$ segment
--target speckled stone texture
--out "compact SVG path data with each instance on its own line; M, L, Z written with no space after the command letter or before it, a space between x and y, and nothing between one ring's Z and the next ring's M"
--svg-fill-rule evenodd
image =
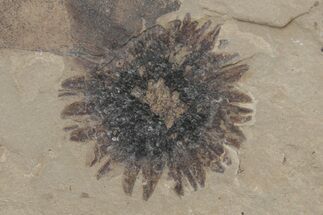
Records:
M229 1L204 1L183 0L180 9L157 19L157 22L163 24L178 17L182 18L189 11L193 18L202 21L207 19L223 24L219 37L223 51L240 53L242 62L250 65L250 69L240 82L240 87L253 95L256 102L256 119L243 129L247 139L238 152L231 150L232 164L224 174L207 174L208 187L194 192L187 188L185 197L179 198L170 189L174 184L163 174L153 195L148 202L142 200L141 193L143 187L135 185L132 198L124 195L120 181L123 170L116 169L100 180L96 180L97 169L88 167L83 164L92 159L88 152L94 145L70 142L68 135L62 129L68 122L59 118L62 108L71 101L57 99L57 92L63 79L79 74L82 70L79 64L74 64L70 58L58 56L54 54L30 51L2 49L0 53L0 214L17 215L26 214L30 215L83 214L91 215L124 214L138 215L163 214L185 215L190 214L206 215L213 214L241 215L278 214L286 215L293 214L323 214L323 170L322 118L323 78L322 73L323 21L323 1L314 2L314 7L308 11L312 5L311 1L298 1L297 4L309 5L288 23L282 20L280 27L242 20L231 10L212 12L214 2L226 5ZM246 10L242 5L239 13L251 20L259 20L266 5L245 0L249 5ZM266 17L267 22L275 23L278 17L273 10L273 17ZM279 10L286 1L274 1L273 6ZM284 15L289 16L292 11L288 10Z

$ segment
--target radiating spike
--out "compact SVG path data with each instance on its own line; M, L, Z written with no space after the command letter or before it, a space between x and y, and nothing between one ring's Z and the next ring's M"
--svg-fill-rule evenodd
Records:
M243 75L244 74L248 71L249 67L248 65L244 64L245 65L241 65L235 66L229 69L227 69L217 73L216 80L217 81L219 81L227 83L232 83L238 81Z
M198 22L196 21L192 21L194 22L191 22L188 26L186 30L187 32L190 36L190 37L194 36L194 35L196 31L197 25L198 27Z
M218 156L221 156L224 152L223 146L218 144L219 143L214 142L210 142L209 144L208 142L208 148Z
M208 166L210 165L210 162L218 157L215 153L210 151L207 145L207 140L205 140L200 142L200 146L202 146L198 149L197 156L198 160L202 163L202 165L207 167Z
M252 116L250 115L233 115L235 116L230 116L230 120L234 123L242 124L247 122L251 120L252 120Z
M190 166L190 171L193 175L201 187L204 187L205 185L205 180L206 176L205 171L200 162L196 161L198 162L195 162L192 166L191 168Z
M214 28L214 30L210 32L210 40L211 38L210 42L213 46L211 47L213 48L215 44L220 33L221 27L222 26L218 25Z
M180 175L178 180L177 180L175 185L174 190L175 191L177 195L182 196L184 195L184 190L182 182L182 175Z
M218 113L218 120L214 122L211 132L215 132L220 134L224 134L223 138L226 140L225 144L235 146L233 147L239 148L241 143L245 140L245 137L243 133L238 126L234 125L227 114L226 111L220 110ZM211 142L213 141L209 141L207 142Z
M246 139L243 133L240 129L239 127L232 125L231 124L231 128L226 130L226 135L225 140L226 138L226 143L227 145L231 145L237 148L240 148L241 143Z
M190 29L192 35L193 34L196 32L197 25L198 27L198 22L196 21L192 21L194 22L191 22L189 26L189 31Z
M198 190L197 189L197 184L192 174L188 168L187 168L183 170L183 174L185 175L189 182L192 187L193 187L194 191Z
M220 173L224 173L225 169L223 165L218 161L214 161L216 162L212 162L210 168L212 171Z
M200 49L201 50L205 52L213 49L215 45L217 38L220 32L220 27L218 24L212 31L208 32L204 38L202 39Z
M179 30L182 22L180 21L182 20L175 20L168 23L168 27L166 28L168 32L167 31L168 37L168 42L170 50L171 50L175 49L176 43L176 38L178 38Z
M169 29L169 32L177 32L179 29L181 24L181 20L174 20L167 23L167 29Z
M177 195L182 196L184 195L184 190L182 182L182 174L179 169L175 167L173 163L172 163L168 165L169 171L169 175L175 182L174 191L175 191Z
M212 37L213 41L217 41L216 40L219 34L221 29L221 25L217 25L212 32Z
M237 106L230 104L228 104L222 107L223 108L222 111L226 116L223 117L224 120L228 121L232 124L238 123L241 124L245 123L251 120L252 120L252 115L249 114L253 112L253 110L251 109Z
M80 128L75 130L71 132L70 136L70 140L73 141L80 142L84 142L93 138L93 136L95 133L95 129L91 127L88 127L84 128Z
M234 54L220 53L222 54L211 54L210 57L211 63L217 68L222 68L229 65L236 63L240 58L240 55L236 53Z
M73 59L76 64L77 65L83 67L86 71L90 71L108 59L106 59L107 57L105 56L112 56L112 52L110 50L110 52L106 49L102 51L105 52L104 57L102 56L104 55L95 55L82 53L78 53L76 58ZM88 50L87 48L86 50Z
M102 176L106 174L110 171L111 171L111 159L108 159L104 164L98 171L96 177L98 181L100 178L102 178Z
M103 157L102 150L99 148L101 147L96 144L94 148L94 156L93 160L90 161L89 164L90 167L94 166L97 162L101 162L100 161Z
M248 95L240 91L236 90L233 90L229 91L223 92L225 96L229 101L229 102L238 103L248 103L252 102L252 98Z
M229 103L226 107L226 109L228 109L232 112L236 113L237 114L249 114L253 112L253 110L248 108L234 105L230 104Z
M177 195L182 196L184 195L184 190L183 183L182 181L183 177L180 171L178 169L176 172L177 177L176 175L176 177L174 191L175 191Z
M182 28L184 28L190 24L191 22L191 17L190 13L186 13L186 14L183 20L182 24Z
M80 126L76 125L70 125L72 126L67 126L62 129L67 132L68 131L74 130L78 128Z
M163 27L159 25L156 25L151 28L150 29L149 31L145 31L140 37L142 37L143 41L148 41L153 40L158 38L165 33L165 28L163 28Z
M154 191L157 184L163 171L162 170L162 169L154 169L152 164L148 163L142 166L143 182L143 198L144 200L148 200ZM162 163L159 165L162 168L163 164Z
M194 29L196 29L192 32L190 40L190 45L191 45L193 50L196 50L199 52L201 51L197 50L198 48L199 48L200 40L202 40L205 33L208 29L211 24L211 23L210 19L209 21L205 22L201 27L197 29L196 30L197 25Z
M195 21L193 22L185 29L185 33L187 38L186 39L186 44L188 47L191 46L191 49L195 47L196 47L197 42L195 32L196 34L196 29L198 25L198 23L199 22Z
M240 148L242 141L238 138L233 138L229 137L227 138L226 139L226 144L234 147L238 149Z
M206 51L200 47L195 51L190 54L191 57L195 52L196 53L194 58L190 58L193 59L190 62L191 66L193 61L194 62L194 66L200 69L202 69L208 72L202 77L201 78L211 84L212 84L213 82L215 87L219 85L219 83L221 83L220 85L226 84L226 82L221 82L216 80L222 68L223 69L227 66L237 63L240 58L239 54L216 53L210 52L206 55L205 54Z
M58 97L70 96L74 96L78 95L78 92L70 91L60 91Z
M192 45L195 45L196 42L194 42L194 36L195 30L198 25L198 22L196 21L194 21L183 25L181 29L180 34L178 36L178 41L188 47Z
M95 153L96 146L95 148L96 144L95 143L94 147L87 151L85 159L85 165L89 167L91 167L97 162L96 151Z
M91 113L92 109L90 105L83 101L77 101L79 102L75 102L65 107L61 114L62 118L68 117L69 116L86 115Z
M201 27L196 30L195 34L196 40L200 39L203 34L204 36L204 34L209 28L212 23L209 19L208 21L204 23Z
M85 88L85 77L83 76L75 76L71 77L63 81L61 85L63 88L73 90L80 90Z
M132 162L127 163L124 170L123 177L123 189L126 194L131 195L132 193L135 182L136 182L137 176L140 170L140 168L139 164L136 163L136 161L132 161Z

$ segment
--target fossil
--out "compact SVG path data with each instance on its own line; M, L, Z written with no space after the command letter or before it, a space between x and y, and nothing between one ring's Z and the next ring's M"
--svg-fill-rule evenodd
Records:
M81 126L70 126L65 130L70 132L70 140L80 142L95 141L95 157L91 165L105 161L97 174L98 178L110 171L113 164L123 165L124 169L122 186L125 192L130 195L139 174L142 174L143 199L148 200L154 191L163 172L167 169L169 178L174 181L174 190L179 196L184 195L184 185L189 184L194 190L205 186L206 171L224 172L226 165L231 164L225 144L238 148L245 138L239 126L252 118L252 109L244 107L241 103L252 103L251 97L238 89L236 83L248 69L248 65L235 63L239 54L217 53L213 51L220 31L220 26L211 27L211 21L200 24L187 14L183 20L175 20L168 23L164 26L156 25L144 31L140 34L132 38L120 48L108 54L103 62L98 64L84 75L70 77L62 82L62 89L61 96L71 96L80 95L81 100L67 105L62 112L62 117L75 119Z

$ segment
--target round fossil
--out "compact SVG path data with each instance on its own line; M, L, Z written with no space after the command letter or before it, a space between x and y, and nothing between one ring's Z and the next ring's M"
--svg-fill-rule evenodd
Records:
M231 63L237 58L238 54L215 54L213 50L221 27L210 28L212 22L208 21L200 25L187 14L183 21L175 20L164 26L157 25L132 38L121 48L113 52L112 60L99 64L85 75L72 77L62 82L63 96L82 94L84 98L67 106L62 112L62 117L83 117L85 127L72 127L70 139L74 141L95 141L95 156L92 165L104 158L106 160L98 172L98 178L107 173L111 168L111 163L118 163L124 165L123 188L127 194L131 194L137 177L140 171L143 177L143 197L146 201L153 192L164 170L168 168L168 175L174 182L174 189L177 194L184 195L184 179L195 189L205 186L205 179L206 169L223 173L225 165L230 162L224 145L231 145L238 148L244 139L244 135L239 128L239 124L250 121L252 110L241 106L240 103L251 103L251 98L237 89L234 85L248 69L248 65L240 65Z

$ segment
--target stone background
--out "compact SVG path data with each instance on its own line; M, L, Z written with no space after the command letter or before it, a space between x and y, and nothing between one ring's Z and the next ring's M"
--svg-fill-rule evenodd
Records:
M178 198L170 188L173 184L164 176L150 200L146 202L141 199L141 187L138 179L132 198L127 196L122 192L120 170L116 167L112 174L98 181L95 177L96 168L90 168L85 165L88 152L92 148L91 144L81 144L70 142L66 133L61 129L69 123L59 118L61 110L69 101L58 99L57 94L61 80L73 74L81 72L82 68L65 55L75 48L82 47L82 37L75 32L68 10L58 1L44 1L30 0L19 1L0 0L0 23L0 81L0 214L9 215L107 215L112 214L149 215L153 214L204 215L220 214L229 215L277 215L301 214L308 215L323 215L323 26L323 1L277 0L183 0L179 10L164 15L160 14L157 23L164 23L177 17L182 18L187 12L191 12L193 18L201 20L208 18L223 24L220 39L228 39L228 46L220 51L237 52L241 53L241 60L252 67L241 83L241 88L254 95L256 113L254 122L243 128L247 138L239 152L232 151L233 165L223 174L208 173L206 187L195 192L187 190L184 197ZM125 32L129 36L146 26L131 24ZM119 19L120 26L126 26L123 19ZM48 15L47 10L56 11ZM114 26L119 23L113 19Z

